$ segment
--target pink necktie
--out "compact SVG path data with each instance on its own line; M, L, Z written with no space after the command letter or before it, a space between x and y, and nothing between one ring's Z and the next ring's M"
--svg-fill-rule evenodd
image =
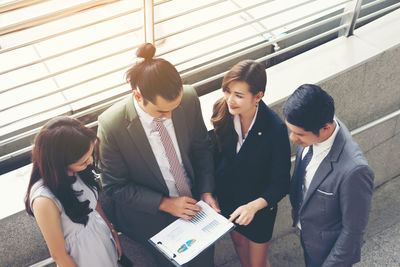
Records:
M163 123L162 119L156 118L152 121L154 121L156 129L158 132L165 150L170 166L170 171L174 178L177 190L180 196L187 196L191 197L192 195L185 176L182 165L180 163L171 139L169 134Z

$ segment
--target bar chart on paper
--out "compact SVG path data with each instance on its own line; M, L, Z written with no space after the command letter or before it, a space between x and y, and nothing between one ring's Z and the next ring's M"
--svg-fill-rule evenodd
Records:
M211 218L205 214L207 213L203 210L194 215L191 220L189 220L192 224L197 225L200 227L203 232L211 233L214 232L215 229L220 226L220 222L214 218Z
M189 220L179 219L172 223L150 239L149 242L155 246L158 249L176 265L179 266L189 261L195 257L201 252L229 231L234 228L233 223L229 222L226 218L216 212L203 201L199 201L196 205L200 206L203 209L195 215Z

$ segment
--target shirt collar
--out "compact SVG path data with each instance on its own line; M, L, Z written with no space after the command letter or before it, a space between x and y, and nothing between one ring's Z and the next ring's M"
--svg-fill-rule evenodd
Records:
M334 117L334 121L336 125L336 126L334 131L330 137L324 141L320 143L317 143L313 145L313 152L315 155L320 153L331 148L333 144L340 127L336 119Z
M234 115L233 120L234 128L238 135L239 139L240 140L241 140L245 139L252 128L255 122L257 116L258 110L259 105L257 105L255 114L248 130L245 136L243 138L242 133L240 120L240 116L238 115Z

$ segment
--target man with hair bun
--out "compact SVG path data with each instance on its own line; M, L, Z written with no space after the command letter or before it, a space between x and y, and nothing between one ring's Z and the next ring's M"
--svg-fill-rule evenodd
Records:
M115 223L118 229L132 239L147 244L147 240L169 224L178 217L188 219L201 210L195 204L199 199L203 200L219 213L219 208L212 194L214 189L213 164L211 145L202 116L199 99L193 87L183 86L181 78L175 67L169 62L160 58L154 58L156 48L151 43L145 43L137 49L137 57L141 59L125 73L134 93L112 106L99 116L98 135L101 140L100 149L102 156L102 183L107 194L114 201L115 213ZM214 248L212 247L190 262L189 266L214 266L213 258ZM168 262L157 252L153 251L159 266L168 266Z
M344 124L334 116L334 99L317 85L305 84L295 90L285 104L283 112L287 126L291 132L289 138L300 146L296 154L296 160L290 187L290 199L293 210L293 226L297 226L300 230L300 238L304 253L306 267L348 267L360 261L361 248L370 210L374 176L373 172L359 147Z

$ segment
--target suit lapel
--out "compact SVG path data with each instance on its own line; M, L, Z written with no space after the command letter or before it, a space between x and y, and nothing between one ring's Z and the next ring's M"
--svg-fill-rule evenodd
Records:
M329 153L328 154L321 163L316 172L312 180L300 210L302 210L321 183L325 180L333 169L332 162L337 161L343 149L345 143L344 132L345 130L342 124L337 134L334 142ZM339 122L341 121L337 120L339 124Z
M133 101L133 96L126 106L126 117L129 122L126 128L132 140L135 144L138 149L139 154L141 155L144 160L159 182L166 187L166 184L153 152L140 120L136 112Z
M289 195L291 204L294 211L293 226L295 226L298 220L299 210L301 201L300 197L302 197L302 192L301 194L302 186L302 181L300 181L299 175L298 173L301 160L301 156L303 152L304 148L300 146L297 150L295 164L293 173L292 178L290 182L290 193Z
M304 148L305 147L299 147L296 153L296 157L294 169L292 179L290 185L290 194L293 195L293 194L297 196L299 193L299 184L301 184L298 177L299 164L301 160L300 161ZM301 190L301 185L300 188Z
M269 125L270 121L268 114L268 107L261 100L259 103L259 107L255 121L247 136L245 141L240 149L238 155L237 153L236 158L239 162L242 157L247 157L247 155L256 151L259 145L261 140L267 138L268 132L267 125ZM237 141L236 139L233 146L234 148L234 153L236 154Z
M327 157L323 160L315 173L309 188L307 191L305 198L301 207L300 208L300 212L306 205L310 198L319 186L326 178L332 170L331 160Z

